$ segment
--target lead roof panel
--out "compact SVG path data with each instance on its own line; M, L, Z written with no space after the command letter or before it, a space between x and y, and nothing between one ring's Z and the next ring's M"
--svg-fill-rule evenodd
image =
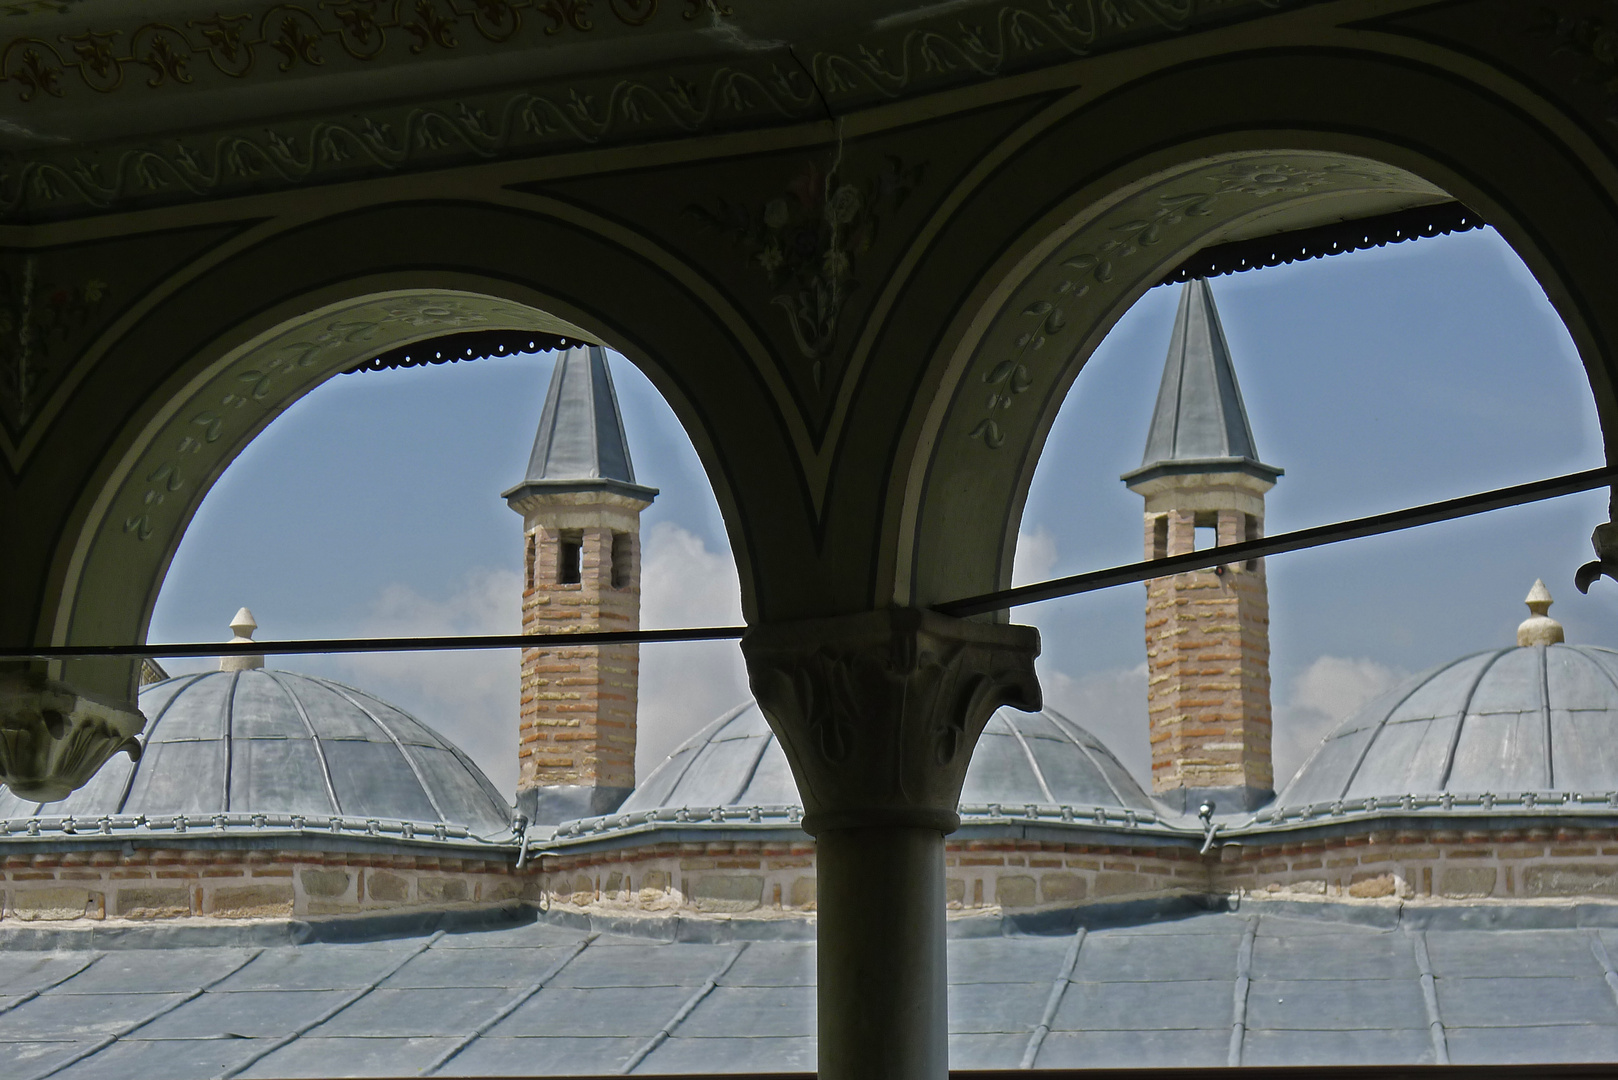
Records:
M800 1070L813 1061L812 941L689 942L627 936L584 938L576 928L537 922L503 929L358 943L243 947L222 927L216 947L163 948L163 927L125 932L108 952L0 950L0 978L44 992L0 1014L0 1061L28 1063L21 1080L93 1049L59 1077L100 1080L161 1068L171 1080L204 1080L263 1056L246 1076L411 1075L460 1047L440 1074L501 1076L615 1072L665 1029L671 1034L634 1071ZM1582 1060L1618 1044L1618 1010L1588 929L1402 929L1356 925L1328 915L1295 917L1259 909L1048 935L1011 934L950 940L951 1044L955 1067L1015 1068L1032 1046L1038 1068L1117 1065L1223 1066L1235 1041L1244 1065L1418 1063L1434 1061L1434 1040L1415 956L1423 944L1436 977L1439 1027L1454 1060ZM470 1036L531 990L533 980L570 954L559 974L481 1037ZM1241 942L1253 940L1242 1031L1234 1028ZM1051 1032L1036 1031L1054 984L1062 991ZM277 1042L336 1008L332 1018L277 1049ZM1070 982L1059 980L1076 943L1079 957Z

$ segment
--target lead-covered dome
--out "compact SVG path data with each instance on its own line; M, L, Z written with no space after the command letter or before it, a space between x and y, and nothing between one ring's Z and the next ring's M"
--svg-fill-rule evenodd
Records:
M1282 809L1349 800L1415 795L1550 792L1593 794L1618 791L1618 651L1556 643L1500 649L1469 655L1419 674L1365 705L1324 740L1277 799Z
M961 806L1112 808L1152 812L1152 803L1128 772L1102 744L1082 728L1052 710L1029 714L1002 707L992 716L978 742L963 787ZM770 807L795 806L801 802L785 756L756 702L747 702L716 720L686 742L640 783L619 810L620 815L676 808Z
M408 714L364 692L333 681L279 671L252 669L175 677L143 688L138 701L147 722L138 763L117 756L83 787L61 802L39 805L0 789L0 820L39 816L185 816L200 820L216 814L303 815L464 827L474 837L510 833L512 811L489 780L460 749Z

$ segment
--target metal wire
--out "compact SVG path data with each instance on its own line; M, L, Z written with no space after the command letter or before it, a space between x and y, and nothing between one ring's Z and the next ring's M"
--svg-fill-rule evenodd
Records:
M948 616L966 617L1147 580L1422 526L1596 489L1618 479L1618 467L1604 467L1396 511L1280 534L1275 536L1065 577L947 602L933 609ZM198 658L244 655L326 654L508 649L741 639L747 629L744 625L653 630L567 633L295 640L235 643L31 646L0 648L0 661L133 657Z

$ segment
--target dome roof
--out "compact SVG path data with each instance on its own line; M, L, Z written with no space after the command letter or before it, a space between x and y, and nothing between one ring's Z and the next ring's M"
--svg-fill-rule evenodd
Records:
M962 805L1115 807L1150 812L1153 804L1126 770L1102 744L1082 728L1052 710L1030 714L1003 707L993 715L977 745L962 791ZM785 756L756 702L750 701L719 718L679 747L640 784L620 808L619 814L681 807L799 806L800 799Z
M329 680L261 669L180 676L143 687L138 702L147 720L140 762L116 756L86 785L61 802L40 806L0 788L0 819L39 816L293 814L464 826L473 836L510 833L511 811L498 791L462 751L413 717L366 693Z
M1587 793L1618 791L1618 652L1602 648L1553 644L1500 649L1470 655L1416 675L1363 707L1326 737L1277 799L1280 808L1371 797L1451 793L1492 794L1557 791Z

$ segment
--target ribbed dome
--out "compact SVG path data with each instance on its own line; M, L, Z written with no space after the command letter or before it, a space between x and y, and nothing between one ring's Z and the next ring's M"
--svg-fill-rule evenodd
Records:
M962 790L962 805L1117 807L1150 811L1152 803L1117 759L1088 732L1050 709L1033 715L1003 707L993 715L978 743ZM799 806L800 799L783 752L757 704L750 701L723 716L683 744L636 788L620 809L620 813L684 807Z
M481 836L510 832L511 811L496 789L464 753L414 718L366 693L329 680L270 670L246 670L175 677L143 688L138 701L148 723L141 739L145 749L138 764L120 755L65 801L40 806L0 789L0 819L40 816L268 814L297 814L459 825Z
M1322 742L1276 801L1280 808L1376 796L1564 791L1586 793L1618 790L1618 652L1601 648L1552 644L1502 649L1470 655L1415 676L1363 707Z

